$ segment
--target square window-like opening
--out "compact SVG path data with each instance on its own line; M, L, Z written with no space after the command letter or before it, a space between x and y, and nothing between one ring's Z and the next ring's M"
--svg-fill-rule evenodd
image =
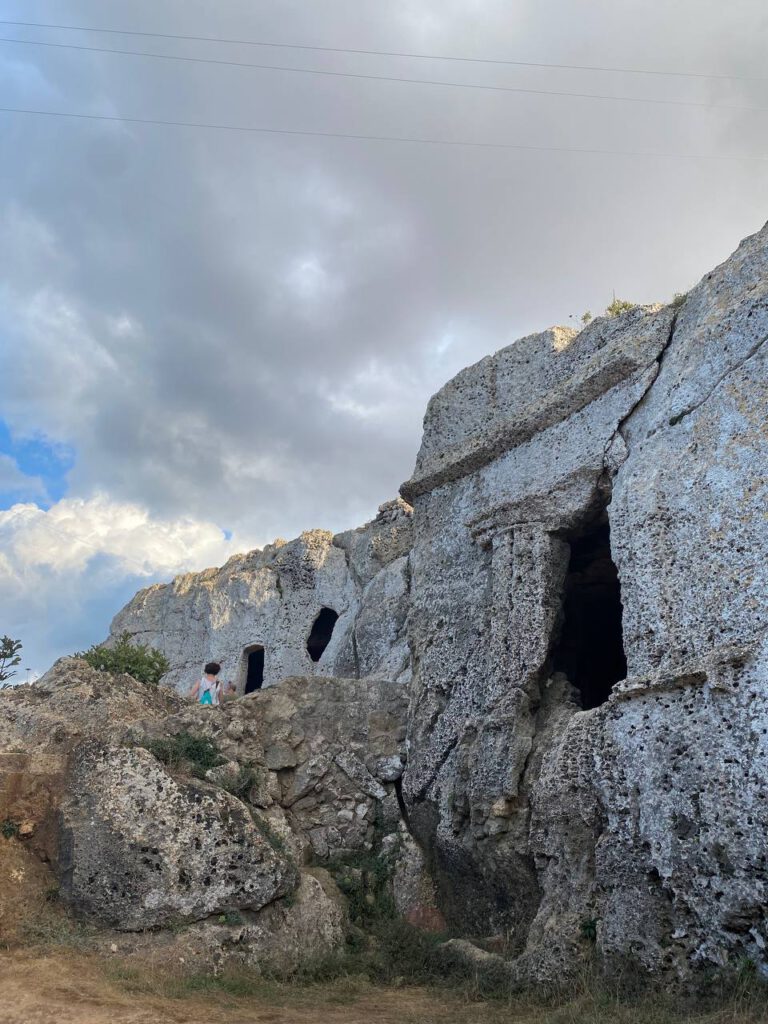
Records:
M245 680L244 693L248 694L262 688L264 677L264 669L265 651L263 646L255 645L246 649L243 656L244 658Z
M619 575L611 556L609 523L607 519L581 533L568 538L571 550L563 604L563 618L560 638L553 655L553 668L566 674L569 680L580 692L582 705L585 710L599 706L607 700L615 683L626 677L627 666L622 633L622 609Z

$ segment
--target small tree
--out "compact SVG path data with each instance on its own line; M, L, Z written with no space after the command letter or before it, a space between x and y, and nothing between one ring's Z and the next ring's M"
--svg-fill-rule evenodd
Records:
M7 681L16 674L14 669L21 663L21 657L20 652L22 648L22 643L5 635L0 640L0 688L5 688Z
M156 686L163 675L170 671L170 664L167 658L158 650L147 645L132 643L130 633L125 631L111 647L93 645L88 651L79 653L74 656L84 660L93 668L115 674L125 673L147 685Z

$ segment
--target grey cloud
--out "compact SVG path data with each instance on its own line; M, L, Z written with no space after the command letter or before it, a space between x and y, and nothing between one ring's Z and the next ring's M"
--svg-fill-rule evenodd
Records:
M646 302L685 288L764 220L768 187L762 164L451 149L6 117L0 123L4 153L0 173L4 208L3 295L14 347L5 354L10 391L5 414L22 429L33 422L78 450L72 490L143 501L157 514L189 513L269 539L315 525L340 529L370 515L411 471L426 399L458 368L530 331L606 306L613 292ZM243 124L660 152L767 152L764 115L321 79L59 51L1 48L0 75L18 105ZM137 1L118 14L100 3L8 2L11 17L194 33L371 47L761 75L765 14L760 0L725 5L691 0L649 11L646 4L454 2L289 2L258 9L242 0L215 11L201 0ZM766 104L765 84L704 82L265 51L269 62L589 91ZM32 336L25 311L36 301L65 304L77 324L64 339L55 325ZM210 46L132 39L129 47L208 54ZM233 59L258 60L258 49L230 47ZM85 42L121 46L126 39L88 36Z

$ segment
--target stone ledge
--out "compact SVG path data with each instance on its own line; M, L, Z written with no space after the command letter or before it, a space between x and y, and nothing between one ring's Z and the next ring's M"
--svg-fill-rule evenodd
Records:
M751 643L740 645L725 645L714 648L703 657L681 665L677 670L663 671L645 676L634 676L621 681L614 686L610 699L611 703L628 700L636 697L707 685L712 689L730 693L738 692L738 683L734 678L738 670L755 659L757 644Z
M486 430L435 452L426 453L422 445L414 475L400 487L401 496L410 504L419 496L447 483L476 471L506 452L523 444L534 436L567 419L634 375L644 372L656 359L668 332L668 326L665 319L650 337L636 336L637 325L628 326L627 334L611 340L615 346L611 351L601 348L588 358L570 378L545 396L529 403L511 416L499 419ZM657 307L638 307L637 314L651 320L661 312ZM425 425L425 439L429 433Z

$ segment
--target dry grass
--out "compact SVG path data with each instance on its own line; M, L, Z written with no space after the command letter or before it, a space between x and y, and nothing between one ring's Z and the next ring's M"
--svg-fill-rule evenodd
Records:
M628 1004L604 992L584 992L561 1005L546 1005L520 999L483 1001L474 998L470 988L376 986L363 978L350 976L319 984L266 981L248 972L226 973L217 978L204 975L187 975L164 968L103 959L71 951L45 953L28 949L0 956L0 1019L5 1024L257 1024L457 1024L768 1024L768 1012L763 993L746 985L717 1010L685 1010L660 994Z

